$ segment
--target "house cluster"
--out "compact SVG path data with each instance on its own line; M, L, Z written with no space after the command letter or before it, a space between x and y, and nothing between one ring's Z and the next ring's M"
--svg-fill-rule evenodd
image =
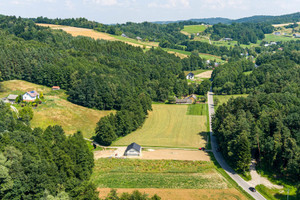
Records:
M31 91L29 91L22 95L22 100L27 102L31 102L35 101L35 100L40 98L40 94L37 91L33 90ZM9 103L14 104L16 101L19 95L10 94L6 97L1 99L4 103ZM60 87L58 86L54 86L53 85L52 90L60 90Z
M191 104L195 102L196 102L197 98L196 95L192 94L194 95L191 95L183 99L180 99L176 98L176 104Z
M269 42L271 43L267 43L263 46L267 47L273 45L277 45L277 43L275 42Z

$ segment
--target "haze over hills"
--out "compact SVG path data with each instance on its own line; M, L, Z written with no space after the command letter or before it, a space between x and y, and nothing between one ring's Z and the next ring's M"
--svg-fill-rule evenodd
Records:
M213 25L218 23L229 24L236 22L237 23L242 23L249 22L254 23L265 22L274 23L272 24L284 23L300 21L300 11L296 13L276 16L264 15L257 15L249 17L246 17L238 19L232 19L219 17L211 18L187 19L189 20L168 21L157 21L152 23L156 23L161 24L175 23L185 21L201 22Z

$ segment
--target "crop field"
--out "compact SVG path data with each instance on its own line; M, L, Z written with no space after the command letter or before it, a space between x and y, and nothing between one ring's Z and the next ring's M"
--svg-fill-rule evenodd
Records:
M192 104L188 106L187 115L207 115L208 111L208 109L207 104Z
M171 147L183 147L196 148L200 146L205 146L206 140L206 133L202 134L207 130L206 128L207 120L206 116L192 115L187 115L188 105L175 105L157 104L153 104L153 111L149 113L149 115L144 124L141 128L134 132L116 141L111 145L127 145L133 142L135 142L143 146Z
M245 199L242 194L235 190L229 182L222 176L217 171L213 162L201 161L185 161L163 160L150 160L128 159L109 159L99 159L95 161L95 166L93 172L92 179L100 191L100 195L104 196L109 192L110 188L120 188L117 192L131 192L136 189L143 192L153 195L156 193L164 199L199 199L199 197L217 199ZM194 191L199 191L195 193Z
M183 27L185 28L181 31L188 33L189 34L195 34L201 32L203 32L207 27L204 25L188 25Z
M45 102L40 105L35 109L33 109L34 113L34 116L31 122L31 127L38 127L45 128L51 125L58 125L62 126L66 134L72 134L78 130L82 131L84 137L90 137L94 134L94 130L99 119L109 114L114 111L102 111L91 109L74 104L66 100L67 96L64 91L65 90L54 91L53 92L51 88L19 80L14 80L10 81L6 81L2 83L3 85L4 91L0 92L0 98L5 97L9 94L23 94L28 91L35 90L44 94ZM22 108L18 105L14 105L19 109Z
M197 200L201 199L218 200L242 200L246 199L243 195L233 188L225 189L169 189L149 188L135 189L121 188L117 188L117 192L120 196L120 194L125 192L127 193L131 193L136 190L144 194L145 193L149 195L149 197L150 197L156 194L163 200ZM105 198L110 191L112 189L108 188L98 188L100 198Z

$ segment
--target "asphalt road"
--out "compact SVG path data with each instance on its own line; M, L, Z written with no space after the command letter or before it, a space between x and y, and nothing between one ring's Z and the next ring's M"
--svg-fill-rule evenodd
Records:
M220 165L231 178L241 187L247 192L254 198L258 200L265 200L265 198L258 192L251 192L248 188L252 186L248 184L248 183L237 174L235 172L226 162L223 157L221 153L216 151L218 145L216 141L216 139L213 135L211 124L211 120L212 116L214 113L213 94L212 92L208 92L207 96L208 98L209 113L210 127L210 134L212 150L215 157L217 161Z

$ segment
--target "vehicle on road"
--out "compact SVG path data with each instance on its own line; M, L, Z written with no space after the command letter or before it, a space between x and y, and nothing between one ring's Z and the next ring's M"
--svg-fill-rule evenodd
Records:
M198 150L202 150L205 151L205 147L202 147L198 148Z
M253 192L256 192L256 189L253 187L249 187L249 190Z

